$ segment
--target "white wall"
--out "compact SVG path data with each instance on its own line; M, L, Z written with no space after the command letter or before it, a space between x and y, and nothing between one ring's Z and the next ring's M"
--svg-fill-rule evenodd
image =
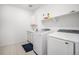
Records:
M0 5L0 46L5 45L17 43L25 41L27 40L25 40L27 35L26 32L26 31L30 29L30 24L32 23L36 23L37 24L39 29L41 29L43 27L43 23L42 25L41 20L43 20L43 13L46 14L49 12L54 15L53 16L53 17L58 16L69 13L70 11L74 10L79 11L79 5L57 5L59 4L55 5L55 4L50 5L51 4L42 6L34 12L32 14L30 11L18 8L13 6L7 5ZM53 27L52 28L54 29L56 25L56 23L57 22L53 21Z
M70 13L72 10L79 11L79 5L71 4L72 5L66 4L49 4L44 6L43 6L38 9L35 13L34 15L36 19L36 23L38 24L39 29L43 27L43 23L42 25L41 20L43 20L43 12L44 14L51 13L53 17L54 17L66 14ZM53 24L53 28L52 26L53 30L56 26L56 21L54 19ZM71 23L70 21L69 23ZM61 25L60 23L59 25ZM71 26L72 26L72 25L71 24ZM64 28L65 28L65 27L64 26Z
M30 22L31 16L30 18L31 14L29 11L18 8L13 6L7 5L0 5L0 26L1 24L0 29L0 46L11 44L17 43L21 42L26 41L26 35L27 37L26 32L26 31L30 29L29 24L30 26Z

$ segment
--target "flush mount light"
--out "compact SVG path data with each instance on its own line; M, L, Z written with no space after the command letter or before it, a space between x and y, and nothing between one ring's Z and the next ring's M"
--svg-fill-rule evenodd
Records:
M32 7L32 5L27 5L30 7Z

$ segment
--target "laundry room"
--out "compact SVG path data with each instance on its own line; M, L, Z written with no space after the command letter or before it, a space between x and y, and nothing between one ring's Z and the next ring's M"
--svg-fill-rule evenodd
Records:
M0 55L79 55L79 4L0 4Z

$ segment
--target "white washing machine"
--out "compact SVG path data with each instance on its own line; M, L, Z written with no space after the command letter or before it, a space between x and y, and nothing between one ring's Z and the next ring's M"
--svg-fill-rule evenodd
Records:
M45 30L43 31L34 32L33 35L33 48L35 52L39 55L46 55L47 53L47 34L51 32L50 30Z
M48 45L47 43L47 54L50 55L79 55L79 30L62 30L62 32L57 32L48 34L48 35L47 39L48 37L47 41Z

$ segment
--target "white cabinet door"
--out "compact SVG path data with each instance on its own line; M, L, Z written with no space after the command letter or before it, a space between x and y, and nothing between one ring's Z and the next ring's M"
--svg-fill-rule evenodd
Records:
M69 41L67 41L60 39L52 37L48 37L48 42L47 46L48 50L47 48L47 54L50 55L70 55L74 54L74 43L73 43Z

